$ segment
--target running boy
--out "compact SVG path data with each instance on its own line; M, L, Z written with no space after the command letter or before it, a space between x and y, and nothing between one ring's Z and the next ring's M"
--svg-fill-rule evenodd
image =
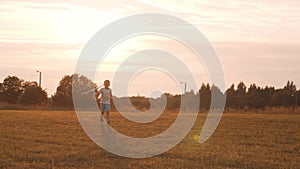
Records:
M103 115L105 111L106 113L107 123L110 124L110 100L112 97L112 90L108 87L110 86L110 82L109 80L105 80L104 83L104 88L102 88L98 91L99 90L95 89L95 95L97 99L101 94L100 99L101 114L100 117L101 123L103 120ZM98 99L97 100L98 102Z

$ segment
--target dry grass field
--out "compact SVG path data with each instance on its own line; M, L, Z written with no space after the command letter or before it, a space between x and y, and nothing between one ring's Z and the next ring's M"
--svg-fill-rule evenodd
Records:
M236 112L224 114L222 119L217 129L211 138L203 144L199 144L196 136L200 131L206 116L205 114L199 114L197 121L189 135L178 145L164 154L150 158L142 159L132 159L117 156L105 151L88 138L81 127L77 119L75 112L69 111L8 110L0 110L0 126L1 130L0 143L0 168L87 168L151 168L155 169L160 168L166 169L171 168L300 168L300 114L287 112L275 113L254 112L250 113ZM130 122L123 118L117 113L112 113L112 122L111 126L121 132L131 136L140 137L145 137L157 134L163 131L173 122L176 117L177 113L164 113L161 118L150 124L137 124Z

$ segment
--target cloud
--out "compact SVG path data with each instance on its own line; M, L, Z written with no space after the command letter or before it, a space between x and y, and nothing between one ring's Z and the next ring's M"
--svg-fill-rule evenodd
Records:
M212 42L220 56L225 69L226 77L231 83L241 80L255 82L259 80L263 84L283 84L288 80L293 80L298 83L300 68L298 68L300 50L300 34L298 30L300 26L300 2L296 0L285 1L273 0L252 1L248 0L242 1L235 0L226 2L222 1L195 1L191 0L179 1L160 1L134 0L126 2L120 0L112 1L106 0L102 1L94 0L87 1L69 0L56 0L52 1L30 0L26 1L16 0L0 1L0 44L1 70L4 74L23 71L34 72L36 68L42 69L48 77L49 82L45 81L45 85L54 92L53 84L57 84L63 74L72 73L81 48L94 33L106 25L122 17L145 12L162 13L176 16L193 24ZM154 43L161 47L172 51L170 42L161 39L149 40L140 41L143 45L134 44L127 51L133 51L141 46L149 46ZM189 63L195 63L186 58Z
M300 67L297 65L300 61L299 54L300 56L300 48L299 44L292 43L278 42L233 42L212 42L220 58L224 68L226 76L227 81L229 84L234 82L237 83L240 81L244 81L248 83L257 83L261 85L274 85L277 87L282 87L281 85L286 83L287 80L293 80L296 84L300 84Z
M45 69L57 69L62 66L56 67L52 67L51 65L58 65L63 64L62 68L71 67L63 61L76 60L83 45L77 44L61 44L39 43L18 43L14 42L10 43L6 42L2 42L0 45L0 49L1 53L0 55L2 59L1 64L1 68L7 67L7 66L11 68L15 67L39 67Z
M0 42L0 55L1 61L0 72L0 79L4 79L7 75L15 75L26 80L33 81L37 81L36 69L43 72L43 87L48 89L49 94L53 94L58 83L61 78L66 74L72 74L74 70L82 45L80 44L58 44L54 43L26 42Z

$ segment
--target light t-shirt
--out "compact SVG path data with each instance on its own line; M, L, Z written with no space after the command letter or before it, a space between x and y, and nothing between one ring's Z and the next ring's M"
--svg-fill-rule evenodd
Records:
M100 103L109 104L110 104L110 98L112 91L110 88L106 89L107 88L101 88L99 92L100 92L101 96L101 100Z

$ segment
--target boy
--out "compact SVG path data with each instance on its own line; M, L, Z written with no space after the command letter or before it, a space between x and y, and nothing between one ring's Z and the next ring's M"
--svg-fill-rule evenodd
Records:
M110 100L112 97L112 90L108 87L110 86L110 82L109 80L105 80L104 83L104 88L102 88L98 91L99 90L95 89L95 95L97 99L101 94L100 101L101 113L100 118L101 123L103 120L103 116L104 112L106 112L107 122L107 124L110 124ZM97 100L98 102L98 99Z

